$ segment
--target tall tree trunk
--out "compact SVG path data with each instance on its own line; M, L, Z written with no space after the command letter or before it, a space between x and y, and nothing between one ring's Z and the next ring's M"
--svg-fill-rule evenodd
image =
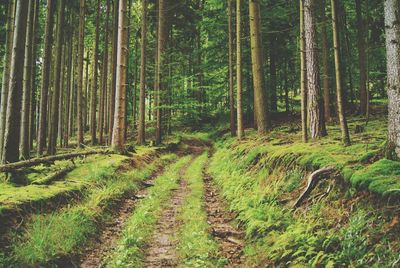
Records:
M3 153L4 140L5 126L7 107L8 96L10 71L10 66L12 54L13 44L14 29L15 11L16 0L11 0L8 6L7 28L6 41L4 59L4 64L2 82L1 94L0 115L0 160L1 160Z
M23 85L22 107L21 114L21 125L19 151L20 149L20 159L28 159L30 154L29 137L30 126L29 123L30 109L30 105L32 90L31 86L32 72L32 40L35 8L34 4L34 0L30 0L29 2L27 24L26 34L25 41L25 57L24 62Z
M78 77L77 100L77 146L80 147L83 145L84 140L83 117L83 78L83 71L84 43L84 39L85 17L85 0L80 0L80 6L79 11L80 9L79 22L79 34L78 57Z
M324 111L324 115L325 121L330 121L331 119L330 99L329 78L329 50L328 45L327 28L326 23L327 25L326 9L325 11L326 5L326 0L322 0L321 7L321 18L322 16L321 23L322 52L323 80L323 89Z
M164 94L162 94L163 89L162 78L162 72L164 68L164 53L166 46L168 34L168 30L167 23L168 23L167 12L168 9L166 0L159 0L158 11L158 24L157 55L156 80L156 114L156 129L155 142L157 145L161 144L162 136L163 112L161 108L163 100Z
M234 136L236 131L235 128L235 117L234 96L234 76L233 71L234 73L233 62L233 42L232 9L232 0L228 0L228 9L227 7L228 13L228 56L229 84L229 96L230 118L230 127L231 135Z
M300 77L301 104L302 138L303 142L308 142L308 136L307 119L308 115L307 110L307 97L308 93L307 86L307 75L306 52L305 42L304 21L304 0L300 0L300 72L301 70Z
M337 20L338 20L337 13L337 5L336 0L331 0L332 16L333 38L334 46L335 66L336 88L337 101L338 113L342 135L342 141L345 146L350 146L350 137L344 110L343 99L342 81L340 69L341 64L340 63L339 38Z
M257 123L257 129L259 134L264 134L270 127L270 122L268 104L266 100L263 60L261 33L260 0L249 0L250 29L251 49L252 61L253 79L254 89L254 100L255 112Z
M318 62L318 58L316 42L315 9L315 0L304 0L304 22L305 36L306 58L307 77L308 99L308 108L311 138L316 139L322 136L321 127L320 94L319 73Z
M367 85L366 50L365 30L365 26L364 21L362 15L362 4L361 0L355 0L356 8L357 30L357 41L359 61L359 68L360 74L359 78L360 96L360 114L365 115L367 111Z
M58 18L57 25L56 48L55 74L54 88L52 96L51 117L49 143L48 149L47 151L49 155L55 155L56 151L58 132L58 128L59 100L61 83L62 65L62 54L63 40L64 14L65 0L59 0L57 10Z
M104 144L104 130L105 112L107 107L105 99L106 99L107 91L108 79L107 81L108 67L108 56L109 34L109 26L110 8L111 8L110 4L110 0L107 0L107 4L106 19L104 27L104 45L102 73L102 83L101 81L102 86L100 99L99 118L99 140L100 144Z
M28 7L33 0L25 1L27 0L17 0L16 5L15 24L15 30L13 40L11 63L10 70L10 81L8 95L7 110L5 126L4 143L2 163L9 163L19 161L19 153L20 129L21 113L20 115L23 87L22 79L23 81L24 57L24 48L26 33Z
M97 97L97 90L98 82L97 84L98 72L98 55L100 27L100 14L101 4L100 0L98 0L97 2L97 6L96 27L95 40L93 56L93 76L92 83L91 100L90 104L91 108L90 110L91 112L90 119L91 141L92 145L95 145L97 143L96 132L96 119Z
M244 134L243 120L242 97L242 59L241 30L242 25L241 24L241 0L237 0L236 5L236 34L237 38L236 43L236 57L237 55L236 64L237 87L237 135L239 140L243 138Z
M38 38L39 19L40 13L40 5L39 0L35 0L35 12L33 22L32 44L32 61L31 84L31 90L32 88L31 95L30 114L29 123L30 127L29 136L29 149L32 151L34 138L36 137L36 126L35 128L37 122L36 117L37 100L36 79L36 75L37 67L36 69L37 53L37 49L39 41Z
M134 83L133 87L132 106L133 126L133 130L137 130L137 123L138 125L137 118L137 87L139 79L139 73L138 75L139 69L139 60L138 56L139 42L139 31L136 35L135 40L135 47L134 72Z
M126 98L126 77L127 71L126 67L127 63L128 43L127 6L127 0L120 0L119 3L118 35L117 58L117 83L115 101L115 105L114 122L112 138L112 147L122 153L124 152L125 136L125 128Z
M400 9L400 0L385 0L385 19L386 39L387 61L388 96L388 108L389 112L388 117L388 157L392 159L400 159L400 23L399 19Z
M72 81L72 65L73 43L73 31L71 26L72 24L72 10L71 12L70 21L70 25L71 29L69 34L68 43L67 63L66 64L67 72L66 76L67 84L66 82L65 102L65 106L64 127L63 144L66 148L67 147L68 143L68 125L69 121L70 101L71 85L73 84Z
M39 157L43 154L43 150L46 144L46 133L47 113L48 97L50 78L50 70L52 50L52 46L53 38L52 34L53 30L53 21L54 23L53 13L55 2L52 0L47 0L47 12L45 32L44 47L43 57L42 78L42 84L40 98L40 104L38 134L38 140L37 153Z
M146 114L145 105L146 91L145 93L146 87L146 57L147 35L147 0L142 0L142 14L141 37L141 54L140 77L140 86L139 109L139 114L138 137L138 143L144 146L145 142L145 122Z
M111 86L109 89L109 119L108 140L108 144L111 144L111 141L113 133L112 134L114 123L115 101L116 89L116 85L117 61L117 52L118 32L116 29L118 28L119 18L119 1L121 0L114 0L114 13L113 20L114 18L113 33L113 39L112 44L113 42L112 53L112 63L111 68L112 72L111 81Z

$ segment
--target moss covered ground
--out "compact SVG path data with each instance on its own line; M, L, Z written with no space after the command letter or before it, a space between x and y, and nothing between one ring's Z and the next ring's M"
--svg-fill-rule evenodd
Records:
M400 208L396 202L399 186L399 162L384 159L386 124L381 118L374 118L365 126L361 118L351 118L350 123L353 145L346 147L341 146L339 129L331 124L328 128L329 136L307 144L302 143L297 124L291 124L278 127L263 137L258 137L254 131L247 131L245 140L239 141L226 135L216 143L209 169L230 205L230 209L237 213L239 221L243 224L246 231L247 246L245 250L249 267L264 267L268 266L283 267L396 267L400 261L400 242L397 237L400 232L399 215ZM305 204L296 210L292 209L292 205L305 186L308 172L333 164L340 170L344 178L344 183L334 180L325 180L319 184ZM355 134L353 129L362 123L365 127L365 132Z

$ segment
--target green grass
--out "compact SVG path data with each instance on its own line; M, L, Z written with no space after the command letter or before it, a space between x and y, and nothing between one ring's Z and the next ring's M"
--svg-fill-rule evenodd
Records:
M204 199L203 170L208 158L206 152L193 162L187 170L185 177L187 179L191 191L185 200L180 210L179 219L183 222L177 236L179 243L178 249L183 267L223 267L226 261L219 256L218 255L218 245L209 234L209 226L207 222L207 215L204 209Z
M144 250L146 245L154 231L154 227L158 219L163 208L167 205L171 195L171 191L179 187L178 183L180 175L179 172L190 160L192 156L186 156L177 161L176 163L168 167L164 174L161 175L156 179L154 187L150 188L147 197L140 202L131 217L128 221L122 235L121 241L119 241L117 249L111 256L108 263L107 267L141 267L144 255Z
M8 260L12 263L16 263L27 266L41 266L46 265L59 258L73 253L86 243L88 238L96 233L96 224L103 222L107 214L107 209L111 207L128 192L137 190L139 182L149 177L157 168L170 162L176 158L176 155L165 155L140 169L125 172L122 174L116 174L114 168L107 166L100 168L92 166L84 176L91 176L88 180L93 182L82 203L72 207L68 207L57 212L46 215L34 215L20 235L16 234L14 239L12 257Z
M44 202L47 200L65 193L82 190L91 184L96 179L93 175L93 171L97 172L106 172L113 173L128 157L117 155L106 156L108 155L94 155L86 158L86 160L76 160L77 168L67 174L63 180L53 182L51 185L36 185L18 186L4 182L0 183L0 210L13 210L24 204L31 204L37 202ZM38 167L39 171L42 167Z
M217 142L209 169L233 211L237 213L238 219L244 226L247 241L245 251L248 267L265 267L269 266L280 267L341 267L345 266L358 267L391 267L400 261L398 233L400 229L396 212L385 207L384 200L366 199L352 187L348 193L335 184L328 196L305 206L295 211L291 209L291 205L301 192L307 172L326 165L335 165L347 174L348 182L375 193L384 194L400 187L392 181L398 181L398 162L380 160L371 165L369 161L361 160L365 154L383 149L384 133L384 124L377 119L371 122L364 133L353 135L354 144L350 147L343 147L340 143L340 132L332 126L329 129L331 136L309 144L301 143L299 133L285 132L285 127L273 131L263 137L259 137L253 132L248 132L245 140L239 142L227 135ZM312 194L321 193L332 181L323 182ZM353 119L351 126L355 124Z

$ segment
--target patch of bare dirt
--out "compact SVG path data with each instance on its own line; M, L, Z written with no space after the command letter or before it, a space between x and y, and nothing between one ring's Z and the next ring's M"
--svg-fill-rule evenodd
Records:
M132 194L120 202L117 209L113 215L111 222L102 227L99 234L85 250L81 258L80 258L78 267L86 268L93 267L104 267L106 258L115 248L120 237L124 226L136 207L138 200L145 198L149 187L153 186L154 181L163 171L163 167L154 173L146 182L143 182L140 190L134 194Z
M189 162L180 172L180 184L178 189L173 190L170 201L170 203L167 208L163 212L154 230L153 236L146 251L145 261L143 266L147 268L158 267L178 267L178 256L176 250L178 241L174 238L180 223L177 217L179 208L180 208L185 198L188 194L190 190L187 183L183 178L187 168L191 163L192 161Z
M222 256L226 258L228 262L227 267L244 267L244 232L234 225L233 222L235 215L229 212L226 204L219 194L218 188L214 184L210 175L205 172L204 173L205 204L208 217L208 222L211 227L211 233L215 240L218 242Z

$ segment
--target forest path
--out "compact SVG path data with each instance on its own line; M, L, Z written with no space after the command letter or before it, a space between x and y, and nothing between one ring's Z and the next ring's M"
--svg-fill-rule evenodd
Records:
M146 251L143 267L149 268L156 267L177 267L179 262L178 258L177 249L178 242L174 237L180 225L178 218L179 209L188 194L190 190L187 182L184 177L187 169L194 159L190 160L186 166L181 169L179 173L179 188L173 190L171 196L170 203L163 211L159 220L154 228L154 232L150 240L149 245Z
M79 261L79 267L86 268L93 268L104 267L107 256L114 250L121 235L126 222L132 214L138 202L147 196L148 188L153 186L154 182L158 176L162 174L165 168L160 168L152 174L149 179L142 183L141 189L137 192L132 194L118 204L118 209L113 213L111 222L107 223L100 231L98 236L95 239L84 251L83 255Z
M244 232L234 225L235 214L229 212L226 202L220 197L218 188L214 183L212 177L207 172L207 164L203 171L205 207L208 217L208 222L211 228L211 233L212 235L219 245L221 255L227 260L227 265L224 267L244 267Z

